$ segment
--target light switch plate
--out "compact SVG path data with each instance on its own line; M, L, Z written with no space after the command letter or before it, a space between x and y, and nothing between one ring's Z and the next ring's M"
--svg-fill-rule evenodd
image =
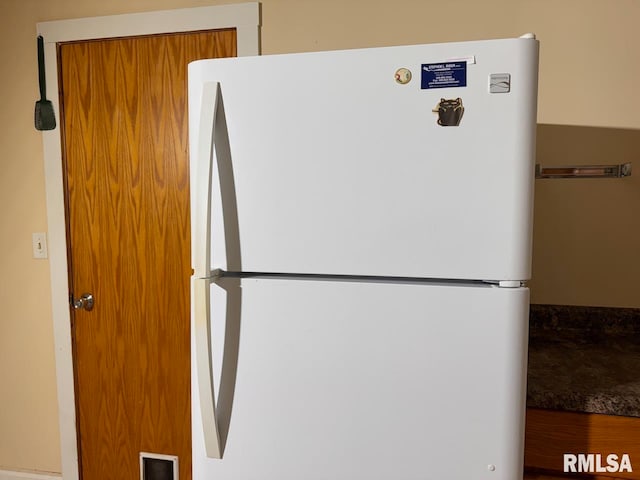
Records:
M42 232L32 233L32 239L33 259L44 259L48 258L47 245L46 233Z

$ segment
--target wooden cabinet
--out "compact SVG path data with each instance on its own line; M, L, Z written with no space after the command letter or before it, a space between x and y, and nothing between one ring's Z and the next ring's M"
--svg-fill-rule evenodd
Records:
M616 478L625 479L640 479L640 418L538 409L529 408L527 412L525 442L525 472L536 472L563 473L564 454L601 454L602 464L606 466L606 456L615 453L619 459L625 454L629 455L633 472L600 472L594 475L588 475L591 479L599 477L606 479Z

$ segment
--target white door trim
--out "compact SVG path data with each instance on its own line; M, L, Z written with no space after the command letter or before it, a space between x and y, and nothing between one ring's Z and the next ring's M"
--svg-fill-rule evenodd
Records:
M258 55L260 50L260 3L241 3L236 4L87 18L37 23L37 32L44 37L47 86L47 95L54 105L57 123L59 125L58 70L56 44L60 42L154 34L230 28L237 28L237 56ZM61 140L59 126L54 130L42 132L44 154L49 256L58 399L62 475L64 480L79 480L74 383L69 304L67 254Z

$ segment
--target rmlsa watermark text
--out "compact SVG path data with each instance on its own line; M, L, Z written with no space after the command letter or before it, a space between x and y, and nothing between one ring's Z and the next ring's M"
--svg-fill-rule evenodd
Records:
M610 454L606 455L589 453L587 454L580 453L578 454L564 454L564 472L571 473L577 473L581 472L592 473L617 472L633 472L631 461L628 454L616 455L618 454Z

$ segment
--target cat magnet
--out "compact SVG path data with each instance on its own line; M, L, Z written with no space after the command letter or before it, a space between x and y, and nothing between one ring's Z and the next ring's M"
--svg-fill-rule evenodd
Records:
M455 99L447 99L441 98L440 102L436 106L432 111L438 114L437 124L441 126L459 126L461 120L464 112L463 100L459 97Z

